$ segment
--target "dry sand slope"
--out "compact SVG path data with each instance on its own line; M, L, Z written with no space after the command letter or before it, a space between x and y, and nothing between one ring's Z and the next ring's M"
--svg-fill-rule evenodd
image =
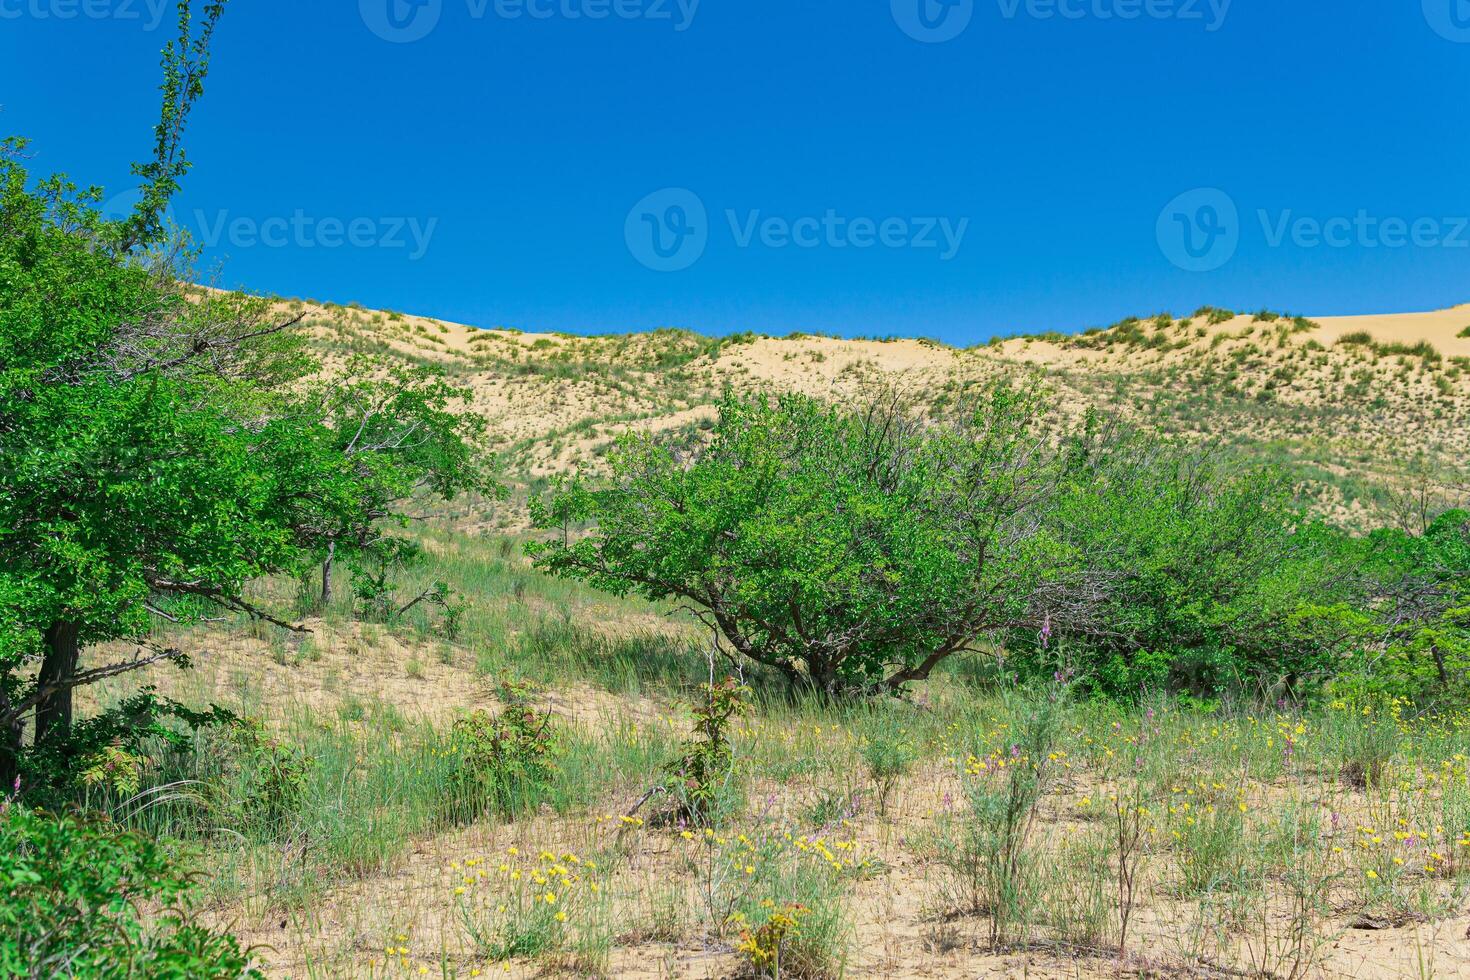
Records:
M1043 371L1069 411L1097 405L1164 432L1234 444L1254 454L1294 466L1323 511L1349 524L1383 518L1386 491L1401 485L1418 454L1430 463L1458 465L1470 455L1470 304L1433 312L1309 319L1257 314L1154 315L1083 333L1022 336L962 350L924 339L847 340L809 334L777 338L744 335L721 342L677 330L593 337L479 328L402 314L283 301L283 308L306 310L314 339L335 366L353 351L438 362L474 392L474 408L487 416L500 453L514 474L530 479L597 462L618 434L631 429L690 434L709 421L722 390L792 390L848 401L880 385L897 386L924 401L949 397L964 386L1002 372L1030 369Z

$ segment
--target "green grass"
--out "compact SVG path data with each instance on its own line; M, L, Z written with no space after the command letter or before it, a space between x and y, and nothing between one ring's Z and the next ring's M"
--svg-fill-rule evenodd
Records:
M544 906L487 900L448 920L446 947L461 942L489 961L515 954L547 970L604 971L620 942L711 943L731 950L788 902L809 910L787 965L810 977L850 973L874 938L862 930L853 888L887 888L894 864L922 870L924 929L976 947L1026 942L1112 958L1119 940L1118 845L1112 794L1147 812L1139 905L1213 923L1180 939L1181 953L1254 968L1235 956L1264 916L1294 916L1298 945L1271 948L1272 971L1317 955L1317 943L1342 916L1326 899L1393 922L1448 915L1470 881L1470 787L1464 782L1470 717L1460 713L1417 717L1329 702L1298 707L1223 703L1060 701L1052 723L1037 730L1040 704L1009 691L987 656L947 664L911 701L834 701L757 683L753 711L733 734L740 802L712 856L674 827L629 827L599 859L606 888L565 926ZM473 832L503 839L509 829L592 825L627 811L678 754L689 725L680 702L710 674L706 645L691 624L658 607L547 578L527 566L515 538L458 537L443 528L429 534L431 562L399 583L407 592L430 580L445 580L469 602L459 638L447 641L436 613L418 611L394 623L354 624L347 598L322 611L329 623L365 630L364 643L396 639L424 668L424 698L448 647L458 679L534 680L554 699L600 688L608 706L577 724L555 721L564 749L548 782L518 785L470 818L453 794L456 759L444 753L449 722L430 723L406 705L359 692L314 707L272 700L247 674L230 688L233 708L261 718L269 740L248 749L205 733L190 754L165 755L147 772L142 803L96 788L88 801L182 849L199 851L212 896L222 907L294 923L291 935L310 935L315 911L336 892L402 876L425 842ZM836 870L790 843L784 834L834 842L861 827L886 850L869 866ZM665 853L678 857L656 888L618 893L617 879ZM349 975L362 965L350 950L321 956L322 975ZM310 668L310 649L286 638L284 671ZM463 960L433 949L435 974L463 976ZM1046 761L1038 795L1017 759ZM295 583L261 583L260 594L289 602ZM1446 857L1432 877L1421 870L1430 853Z

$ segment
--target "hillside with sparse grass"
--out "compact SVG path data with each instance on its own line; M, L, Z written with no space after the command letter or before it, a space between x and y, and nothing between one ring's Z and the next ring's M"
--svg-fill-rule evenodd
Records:
M201 921L236 933L269 977L774 977L769 958L781 951L784 977L1238 977L1402 978L1465 975L1470 881L1470 716L1459 710L1422 714L1406 704L1196 705L1161 696L1134 706L1067 697L1065 685L1010 689L987 657L956 663L902 699L841 702L787 692L752 677L744 708L716 730L730 759L713 777L717 812L691 817L678 790L649 797L690 749L705 743L702 684L728 670L697 626L671 608L608 595L536 572L516 539L443 528L426 531L431 562L398 583L405 595L440 577L468 599L465 616L453 631L431 610L376 622L346 597L323 609L288 582L260 582L251 598L300 611L306 635L248 621L159 634L196 652L194 670L155 670L91 688L83 714L120 704L146 684L186 703L227 705L247 727L204 728L141 767L136 785L99 775L85 801L180 849L201 872ZM486 762L473 720L529 716L531 732L551 735L546 773L515 778L487 801L464 780ZM795 924L761 933L779 911Z
M27 139L0 142L0 977L126 980L597 978L732 980L1173 978L1275 980L1470 977L1470 308L1328 319L1205 308L962 348L922 338L531 332L208 288L169 213L190 167L183 143L225 3L177 0L177 32L162 51L161 111L130 212L113 214L101 188L33 170ZM696 223L675 206L663 222L683 242ZM1224 229L1209 205L1193 221L1212 243Z
M546 477L599 461L625 430L663 432L673 441L709 428L722 392L796 391L845 402L890 386L938 407L997 374L1041 371L1070 413L1094 407L1163 433L1231 446L1252 459L1286 465L1321 512L1348 526L1368 526L1393 509L1395 496L1428 471L1457 469L1470 455L1470 305L1428 313L1316 318L1202 308L1187 316L1157 315L1075 333L1017 336L963 349L924 339L849 340L817 335L706 337L677 329L598 337L477 328L398 313L290 300L280 308L304 314L315 344L334 364L363 351L434 363L474 391L473 409L489 419L494 449L522 487L538 488ZM517 527L524 511L509 507L496 520Z

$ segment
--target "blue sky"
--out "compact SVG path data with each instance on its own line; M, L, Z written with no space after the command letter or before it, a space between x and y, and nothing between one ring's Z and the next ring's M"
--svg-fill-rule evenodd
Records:
M1469 0L787 0L232 0L217 37L213 72L188 140L195 167L174 210L230 286L428 314L481 325L600 332L682 325L716 335L741 330L927 335L963 344L1018 330L1075 329L1166 309L1181 313L1205 303L1323 315L1433 308L1470 300ZM170 32L166 0L0 0L0 131L33 137L34 167L126 190L128 162L146 153L156 104L157 52Z

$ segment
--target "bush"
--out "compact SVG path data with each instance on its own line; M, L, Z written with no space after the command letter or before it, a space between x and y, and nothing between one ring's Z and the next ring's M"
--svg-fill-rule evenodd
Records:
M1013 631L1007 642L1015 663L1045 678L1059 669L1076 669L1085 687L1112 696L1135 697L1143 690L1170 689L1208 697L1235 690L1255 694L1288 693L1332 668L1351 635L1342 633L1336 605L1353 597L1348 585L1354 553L1345 536L1305 518L1286 474L1269 468L1240 466L1215 451L1193 449L1126 435L1112 442L1077 445L1067 493L1059 496L1053 519L1103 583L1086 630Z
M1392 710L1384 711L1365 705L1362 709L1342 710L1332 733L1336 755L1341 759L1341 776L1348 785L1361 789L1376 789L1382 785L1398 749L1400 739L1395 715Z
M481 709L455 722L444 752L453 757L448 779L452 788L444 800L454 822L473 822L488 809L509 814L537 801L555 775L561 746L548 713L539 713L530 705L531 687L508 682L502 685L502 697L507 707L496 717Z
M216 761L220 768L209 775L206 787L210 816L215 824L260 840L275 840L290 832L302 807L313 762L300 748L284 744L268 735L257 721L240 721L221 730L209 761Z
M531 549L539 567L621 594L637 592L656 600L676 598L697 609L739 655L776 672L793 685L810 684L825 692L898 687L927 678L937 664L980 643L988 634L1010 624L1040 621L1067 590L1078 560L1037 521L1058 475L1056 455L1044 431L1046 402L1034 391L994 384L946 421L926 423L889 398L860 412L843 411L802 396L724 402L711 444L684 452L673 451L647 436L627 436L610 458L613 484L595 489L581 477L564 483L532 509L537 527L561 529L558 538ZM589 522L596 527L584 537L572 533Z
M1206 318L1209 325L1217 325L1227 322L1235 317L1235 313L1230 310L1217 308L1207 305L1201 307L1193 313L1193 318Z
M731 808L731 798L734 787L734 756L730 737L732 722L749 711L749 690L736 682L733 677L717 685L705 685L701 699L691 710L694 722L693 736L685 745L685 753L665 767L666 789L679 803L675 817L706 828L719 822Z
M789 903L781 908L770 912L764 923L754 928L742 929L738 950L748 961L757 976L780 978L783 974L783 955L787 960L784 972L786 976L793 976L788 949L801 935L801 924L808 911L805 907L794 903Z
M1421 536L1390 528L1372 533L1367 540L1367 573L1373 587L1370 601L1364 604L1374 644L1353 673L1338 681L1339 694L1352 698L1400 697L1420 702L1433 698L1463 699L1470 690L1470 511L1451 510L1432 520Z
M69 816L54 817L16 804L0 811L0 929L0 976L116 978L150 977L158 980L260 977L236 939L191 922L192 878L176 870L156 843L140 835L122 831L108 822ZM157 904L167 910L145 925L139 909Z
M971 772L963 785L968 811L944 821L936 845L936 858L946 874L945 889L955 912L988 916L990 946L999 947L1027 922L1036 903L1042 881L1038 854L1033 850L1031 838L1041 803L1057 773L1053 748L1060 733L1062 718L1061 688L1040 696L1014 697L1009 705L1018 740L1008 758L995 760L979 772Z
M877 798L880 815L886 815L886 808L893 789L900 778L908 774L919 757L917 749L897 725L890 721L886 721L879 728L868 735L859 748L865 767L877 790Z
M141 788L147 761L161 751L185 751L192 747L194 734L232 726L238 721L233 714L216 706L201 713L169 699L158 697L150 687L145 689L91 718L76 723L38 745L25 745L17 760L21 787L28 803L41 806L62 806L84 797L98 796L114 802L135 795Z

